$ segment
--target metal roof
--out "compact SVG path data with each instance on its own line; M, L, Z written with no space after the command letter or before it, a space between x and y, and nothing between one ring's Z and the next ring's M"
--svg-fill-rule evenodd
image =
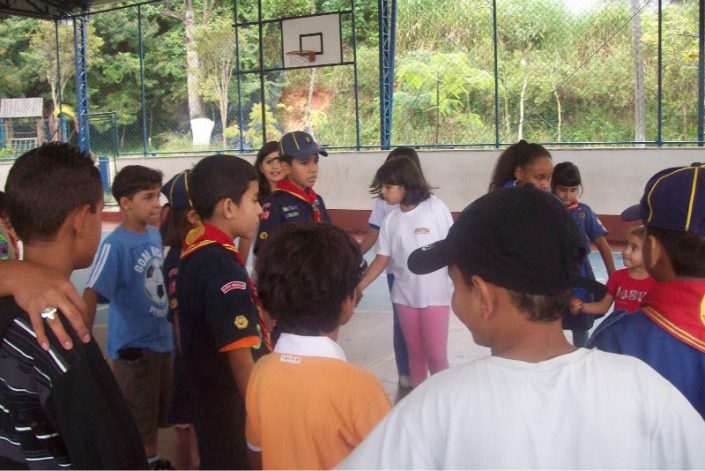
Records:
M80 13L82 9L91 9L98 6L102 6L117 3L138 3L126 1L120 2L116 0L0 0L0 14L32 17L51 20L63 18Z
M41 117L43 114L43 98L4 98L0 100L0 118L14 118Z

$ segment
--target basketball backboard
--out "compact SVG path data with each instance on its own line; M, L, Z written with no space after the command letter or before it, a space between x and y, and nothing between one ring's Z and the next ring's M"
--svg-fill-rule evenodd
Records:
M282 46L283 55L282 62L285 68L307 67L325 65L336 65L342 62L340 17L339 13L283 19L281 23L282 31Z

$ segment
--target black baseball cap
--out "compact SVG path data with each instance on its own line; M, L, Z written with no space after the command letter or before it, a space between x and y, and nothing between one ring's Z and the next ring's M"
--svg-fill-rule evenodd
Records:
M689 166L668 168L653 175L646 184L640 204L632 206L622 212L622 219L626 221L641 220L645 226L668 230L688 232L701 236L705 235L705 165L701 163L694 163Z
M458 266L465 275L477 275L489 282L516 292L537 295L553 295L570 288L582 288L601 297L605 294L605 286L595 281L579 276L580 268L587 251L582 235L569 213L553 195L535 188L523 187L514 187L496 190L476 200L463 211L450 229L446 239L416 250L408 258L408 268L416 274L426 274L450 265Z
M279 152L281 156L286 155L300 160L304 160L316 154L320 154L324 156L328 155L327 151L323 150L315 141L311 135L302 131L287 132L282 136L279 142Z
M177 174L168 181L161 189L161 193L167 197L169 203L172 207L185 209L193 206L190 199L189 192L189 180L191 172L190 170L186 170Z

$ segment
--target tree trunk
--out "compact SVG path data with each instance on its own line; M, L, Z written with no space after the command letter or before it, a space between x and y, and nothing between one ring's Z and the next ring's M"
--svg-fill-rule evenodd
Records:
M526 70L525 62L522 58L522 63L524 71L524 79L521 90L520 94L520 98L519 121L517 135L517 139L519 140L523 139L523 129L525 117L525 108L524 104L525 100L525 95L528 84L528 73Z
M645 119L646 105L644 77L645 74L641 51L641 43L642 31L639 0L631 0L631 7L632 19L631 23L632 31L632 44L633 60L635 79L635 141L645 141Z
M558 90L554 89L554 95L556 100L557 110L557 120L558 118L557 127L557 137L556 135L557 142L562 142L562 110L560 96Z
M204 117L204 104L200 92L200 80L198 75L200 68L200 62L194 38L195 26L194 12L192 0L184 0L184 20L186 44L186 51L187 67L186 71L187 79L187 91L189 112L189 116L191 120Z

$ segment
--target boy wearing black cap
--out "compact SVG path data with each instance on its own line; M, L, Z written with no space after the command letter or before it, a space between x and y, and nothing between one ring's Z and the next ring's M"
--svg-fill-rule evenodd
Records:
M260 247L278 228L283 223L300 221L321 222L331 222L321 195L316 194L313 188L317 178L318 170L319 154L327 157L328 153L319 146L308 133L301 131L295 131L284 134L281 138L279 144L280 162L287 177L279 181L268 200L263 205L258 234L253 253L257 253Z
M342 464L342 468L422 468L426 469L471 468L695 468L705 466L705 424L681 394L647 365L628 357L572 347L561 330L561 314L571 298L571 287L596 289L594 283L577 277L585 251L578 228L556 198L535 188L506 188L485 195L464 210L444 240L417 250L409 257L409 268L416 273L427 273L448 265L455 288L451 305L459 318L469 328L476 343L491 348L492 356L438 373L408 395Z
M647 183L641 203L626 210L622 218L629 220L641 219L646 227L646 235L642 252L647 271L658 282L643 299L641 309L635 313L610 316L600 325L591 338L590 345L605 351L632 355L646 362L678 388L705 419L705 165L697 163L687 167L671 168L657 173Z

